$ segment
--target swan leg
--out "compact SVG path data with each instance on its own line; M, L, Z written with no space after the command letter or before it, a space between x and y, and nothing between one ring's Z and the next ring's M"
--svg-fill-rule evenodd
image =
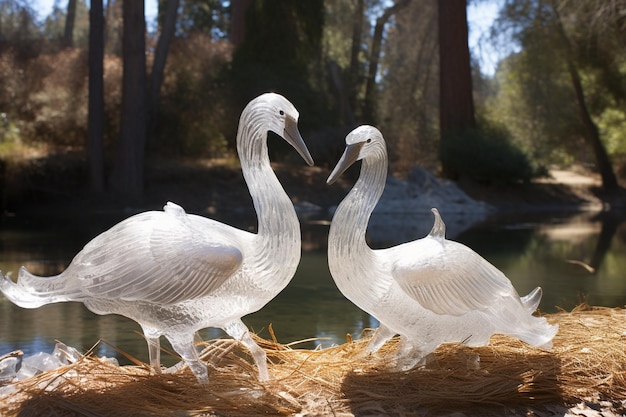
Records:
M149 360L151 366L157 374L161 374L160 351L160 342L159 338L160 336L158 332L152 328L147 326L141 325L142 329L148 345Z
M208 383L208 370L205 364L203 364L199 358L199 356L194 344L194 334L187 334L165 335L175 351L179 354L195 376L199 383L205 384Z
M379 350L386 342L396 334L395 332L387 327L381 322L379 326L376 330L369 343L366 348L366 354L372 354Z
M226 333L243 344L250 352L257 366L259 373L259 381L265 381L269 380L269 375L267 367L267 356L264 350L258 346L258 345L252 338L247 328L240 319L231 322L223 328Z
M418 365L423 366L435 358L431 354L435 347L425 346L417 346L410 341L406 336L401 336L399 347L396 354L396 366L401 370L405 371L413 368Z

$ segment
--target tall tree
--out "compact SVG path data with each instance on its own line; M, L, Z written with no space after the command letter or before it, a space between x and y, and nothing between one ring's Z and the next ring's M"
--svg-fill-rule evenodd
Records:
M439 0L438 5L440 76L440 100L439 104L440 114L440 131L442 144L448 135L476 127L472 89L472 83L470 57L468 43L467 4L466 0ZM453 178L457 176L454 167L443 164L442 169L442 175Z
M438 128L433 122L438 120L438 110L439 87L437 82L439 69L437 27L437 3L429 0L412 0L410 4L394 17L395 24L387 29L381 63L381 67L385 69L380 81L381 84L377 101L378 109L377 113L381 128L394 140L389 143L389 156L394 172L406 172L414 167L416 163L422 166L439 166L437 147L439 143Z
M280 92L295 102L300 101L299 110L303 113L315 114L325 110L317 106L327 106L312 89L312 67L319 63L324 20L324 2L320 0L257 0L251 2L246 13L246 35L244 41L236 49L233 56L231 73L234 88L232 96L237 107L241 107L255 95L270 90ZM303 123L311 121L304 118Z
M580 75L574 60L572 47L564 28L558 9L554 4L554 0L550 1L555 17L555 24L557 31L561 38L564 46L567 63L567 67L575 94L578 106L578 111L580 119L585 129L584 137L591 148L595 158L597 168L602 180L602 187L607 190L612 190L618 187L617 179L605 147L601 140L599 130L592 118L588 107Z
M349 72L348 89L348 103L350 107L350 113L356 109L357 101L357 96L360 73L360 63L359 56L361 52L362 36L364 20L365 16L364 12L365 8L365 0L356 0L356 6L353 16L353 25Z
M103 6L102 0L91 0L89 34L89 55L88 59L89 71L89 81L88 128L87 149L89 166L91 191L95 193L102 193L104 189L103 139L104 125L104 96L103 73L104 41L104 29Z
M371 53L367 78L365 94L365 98L363 116L367 123L375 123L376 117L376 77L377 77L384 31L385 26L391 17L402 8L409 4L410 0L399 0L383 11L382 15L377 18L372 41Z
M67 12L66 16L64 32L63 39L63 47L73 47L73 35L76 16L77 0L68 0Z
M146 136L146 77L144 0L123 0L123 31L122 35L123 63L122 98L120 132L115 162L111 176L111 189L116 192L129 197L139 197L143 191L143 170Z
M607 17L605 7L614 3L589 0L574 2L563 0L538 1L534 0L508 0L502 10L499 20L500 27L508 28L523 49L504 60L499 96L515 91L509 100L515 107L509 114L507 126L516 126L517 138L528 141L537 151L535 155L546 160L545 155L562 155L559 162L571 163L572 158L579 161L593 162L602 179L603 188L610 189L617 187L617 179L597 121L601 121L604 114L613 111L623 114L624 85L620 72L623 67L624 48L618 24L611 18L613 11ZM599 26L595 20L597 16L604 16L606 25ZM509 88L517 82L519 88Z
M156 120L159 109L160 90L162 84L164 71L169 48L175 34L177 14L180 2L179 0L167 0L163 23L154 56L152 68L150 75L148 97L148 139L152 140L156 126Z
M231 0L231 18L230 39L233 44L237 46L244 42L245 36L245 17L251 0Z

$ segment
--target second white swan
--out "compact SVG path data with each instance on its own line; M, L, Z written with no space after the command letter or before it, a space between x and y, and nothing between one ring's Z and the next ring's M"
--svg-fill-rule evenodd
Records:
M387 173L387 153L384 139L380 131L371 126L360 126L347 135L345 152L327 180L330 185L351 165L358 160L363 160L359 179L336 210L330 227L328 247L328 260L331 273L339 289L348 299L377 319L380 324L368 346L368 352L375 352L390 338L398 333L401 337L401 344L398 354L398 366L403 369L412 368L443 342L461 342L471 346L486 346L494 333L503 333L520 339L532 345L548 347L559 327L548 324L545 318L532 316L541 298L541 288L537 288L521 299L508 278L494 266L465 245L445 239L445 226L437 210L433 209L435 223L429 235L421 239L385 249L373 250L367 245L365 237L369 219L384 189Z

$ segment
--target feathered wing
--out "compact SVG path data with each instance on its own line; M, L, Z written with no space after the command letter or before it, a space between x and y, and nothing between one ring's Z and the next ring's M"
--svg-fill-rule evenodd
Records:
M392 271L392 276L405 293L417 301L421 306L436 313L458 316L474 310L482 310L494 305L503 297L513 296L520 299L508 278L494 266L467 247L456 242L428 237L392 248L395 261Z
M186 215L183 210L168 210L168 205L165 212L147 212L127 219L94 239L75 257L70 266L73 275L78 276L83 294L98 298L153 302L161 304L171 304L210 295L238 270L242 262L243 256L233 235L242 231L209 219Z

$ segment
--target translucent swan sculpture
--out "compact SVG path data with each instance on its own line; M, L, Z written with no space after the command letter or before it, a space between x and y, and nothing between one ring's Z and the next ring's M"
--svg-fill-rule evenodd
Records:
M503 333L520 339L532 345L549 347L558 327L549 324L545 318L532 316L541 298L541 288L537 288L521 299L507 277L495 267L465 245L445 239L445 226L437 210L432 208L435 218L434 225L429 235L421 239L385 249L373 250L366 243L365 235L370 216L383 191L387 174L387 153L384 138L376 128L369 126L360 126L347 135L345 152L327 180L330 185L354 162L362 160L360 175L355 185L336 210L330 228L328 246L328 260L331 273L340 291L356 305L376 318L380 324L367 348L370 353L377 351L388 339L397 334L401 335L401 345L398 352L398 367L409 370L444 342L461 342L471 346L483 346L488 344L492 333Z
M301 256L300 225L291 201L283 189L271 167L267 147L267 132L273 131L282 137L296 149L310 166L313 162L297 128L298 112L290 102L278 94L266 93L251 101L241 113L237 138L237 146L244 178L248 186L258 217L258 233L250 233L204 217L188 214L178 205L168 202L163 211L149 211L130 217L96 237L79 252L65 271L54 277L37 277L21 267L16 284L8 278L0 277L0 289L9 300L22 307L34 308L50 303L69 301L79 301L96 314L118 314L131 318L140 324L147 340L151 366L160 373L159 336L164 335L201 383L208 382L207 368L199 359L194 343L194 332L207 327L222 328L227 334L240 341L249 349L258 367L260 380L268 380L266 354L252 339L240 317L260 309L280 292L293 277Z

